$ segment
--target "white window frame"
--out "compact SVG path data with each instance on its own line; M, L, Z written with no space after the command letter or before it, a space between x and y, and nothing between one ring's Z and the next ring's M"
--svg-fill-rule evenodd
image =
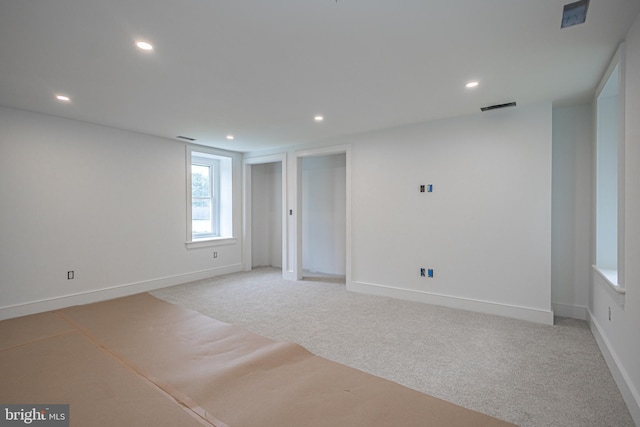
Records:
M233 235L233 158L229 155L208 147L193 145L186 145L186 193L187 197L186 204L186 245L188 249L231 244L236 243L237 239ZM212 194L214 202L212 208L213 214L212 219L213 223L212 227L213 233L193 235L192 214L192 164L199 164L211 167Z
M196 152L192 152L191 167L195 165L209 167L209 184L210 194L206 197L194 197L192 186L190 186L192 192L191 196L192 204L189 205L192 209L194 199L209 200L211 207L211 214L210 223L211 233L203 233L197 234L192 230L192 240L198 240L215 238L220 237L220 205L219 201L220 191L220 161L216 158L200 156ZM191 178L194 175L190 174ZM190 223L193 225L193 221Z
M596 125L596 159L595 170L596 178L595 261L593 268L609 286L622 307L624 303L625 287L624 263L625 185L624 177L625 151L625 67L624 44L621 44L615 54L596 91L595 105ZM613 99L616 118L608 123L602 122L602 112L609 114L608 106L602 111L600 103L609 102ZM602 174L608 174L609 182L616 180L615 185L603 183ZM606 200L606 195L614 196L615 200ZM610 164L615 161L615 167L607 167L606 163ZM615 144L607 148L605 144ZM609 256L614 251L615 257ZM612 86L617 80L617 86ZM609 233L608 237L602 233ZM607 189L602 190L601 185ZM608 161L603 158L609 157Z

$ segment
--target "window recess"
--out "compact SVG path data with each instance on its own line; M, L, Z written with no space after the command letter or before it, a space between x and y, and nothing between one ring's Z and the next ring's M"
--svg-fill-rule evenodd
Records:
M204 147L187 146L187 211L187 247L200 247L208 241L219 244L221 240L233 239L232 220L232 158L217 153Z

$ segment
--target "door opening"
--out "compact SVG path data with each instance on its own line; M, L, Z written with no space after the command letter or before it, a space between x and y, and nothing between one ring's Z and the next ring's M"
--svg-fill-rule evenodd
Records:
M292 275L287 248L287 218L284 214L285 210L287 173L286 164L286 153L268 156L256 157L243 160L243 259L242 263L244 271L250 271L253 267L264 266L269 266L281 269L284 277Z
M251 165L251 268L260 267L274 267L282 269L283 226L282 196L282 161Z
M302 259L302 276L314 280L345 281L346 271L346 253L347 247L346 234L346 153L341 153L326 155L303 157L301 163L301 189Z

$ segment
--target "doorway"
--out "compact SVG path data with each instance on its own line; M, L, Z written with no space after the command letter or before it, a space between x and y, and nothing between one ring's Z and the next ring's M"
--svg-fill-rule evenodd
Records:
M316 280L319 276L332 277L342 277L348 288L351 279L350 258L351 241L350 236L351 207L350 198L350 146L337 146L296 152L296 202L298 214L296 220L296 255L295 264L296 278L301 281L305 276Z
M344 276L346 272L346 160L345 153L328 155L308 157L302 159L302 233L303 275L324 276Z
M243 231L244 248L243 261L243 270L248 271L256 267L273 267L284 270L284 265L286 261L286 238L287 234L284 202L286 198L285 190L286 186L286 165L286 154L247 159L243 161L244 188Z
M252 232L251 255L251 268L260 267L273 267L282 268L282 185L282 164L277 162L253 165L251 169L251 186L252 190L251 197L251 228Z

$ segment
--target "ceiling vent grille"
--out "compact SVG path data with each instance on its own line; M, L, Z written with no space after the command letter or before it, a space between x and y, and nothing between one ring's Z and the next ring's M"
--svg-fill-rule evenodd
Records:
M483 112L510 107L514 107L516 106L516 102L508 102L510 103L499 104L483 107L481 107L481 111Z
M185 136L177 136L176 138L189 141L194 141L197 139L189 137Z
M589 0L581 0L565 5L563 9L561 28L565 28L584 23L586 21L586 17L589 5Z

